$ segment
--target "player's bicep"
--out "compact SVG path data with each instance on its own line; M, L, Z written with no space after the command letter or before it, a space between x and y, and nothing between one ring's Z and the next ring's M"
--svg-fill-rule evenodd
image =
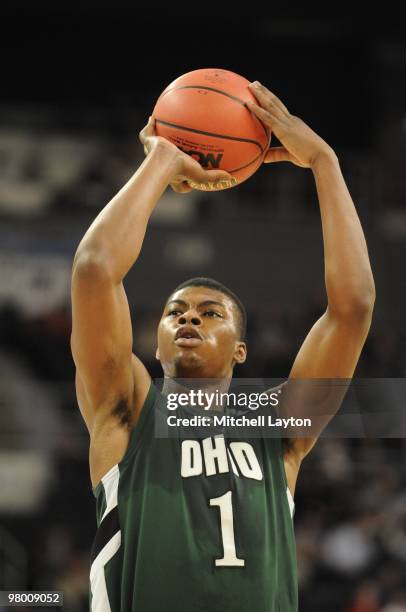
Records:
M90 264L75 268L72 277L72 325L71 348L77 370L84 387L87 400L93 409L107 403L114 402L118 398L130 401L132 392L133 380L131 364L132 346L132 335L131 320L128 302L122 283L114 284L100 266Z

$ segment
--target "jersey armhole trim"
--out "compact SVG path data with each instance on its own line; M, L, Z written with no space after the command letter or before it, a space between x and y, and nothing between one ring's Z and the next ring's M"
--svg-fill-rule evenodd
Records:
M117 464L114 464L104 475L100 480L96 486L96 487L92 488L93 493L96 498L98 497L99 491L102 486L105 491L106 483L116 474L117 470Z
M288 486L286 488L286 492L288 500L289 507L291 518L293 519L295 511L295 504L294 499Z
M291 517L293 519L296 507L295 503L294 498L289 488L287 476L285 467L284 456L283 439L280 439L280 453L279 458L281 466L282 476L285 485L288 504Z

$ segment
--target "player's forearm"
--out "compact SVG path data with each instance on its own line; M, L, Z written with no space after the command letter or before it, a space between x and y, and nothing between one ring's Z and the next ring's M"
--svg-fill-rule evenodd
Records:
M340 165L333 151L318 158L312 168L316 184L321 214L324 246L325 268L325 278L328 301L330 311L343 316L372 311L375 295L374 281L369 259L367 247L362 227L353 202L341 172Z
M125 276L137 259L141 249L149 219L157 203L173 177L173 157L158 147L151 151L139 168L126 184L102 210L87 231L77 250L74 264L79 265L81 260L87 262L93 259L105 268L114 282L120 282Z

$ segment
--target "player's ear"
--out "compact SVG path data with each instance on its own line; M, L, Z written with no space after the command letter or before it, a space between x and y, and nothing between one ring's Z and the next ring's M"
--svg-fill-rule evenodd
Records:
M235 348L234 359L236 363L243 363L246 361L247 353L247 348L245 343L243 342L236 342Z
M159 348L158 349L157 347L155 356L158 361L160 361Z

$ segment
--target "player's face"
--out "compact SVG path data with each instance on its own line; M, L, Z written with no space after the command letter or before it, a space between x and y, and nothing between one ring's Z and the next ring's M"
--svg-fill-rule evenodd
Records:
M239 341L238 316L237 308L229 297L216 290L204 287L186 287L171 295L164 309L158 328L158 344L157 357L161 362L165 375L173 377L218 378L231 376L234 365L246 361L246 347L244 342Z

